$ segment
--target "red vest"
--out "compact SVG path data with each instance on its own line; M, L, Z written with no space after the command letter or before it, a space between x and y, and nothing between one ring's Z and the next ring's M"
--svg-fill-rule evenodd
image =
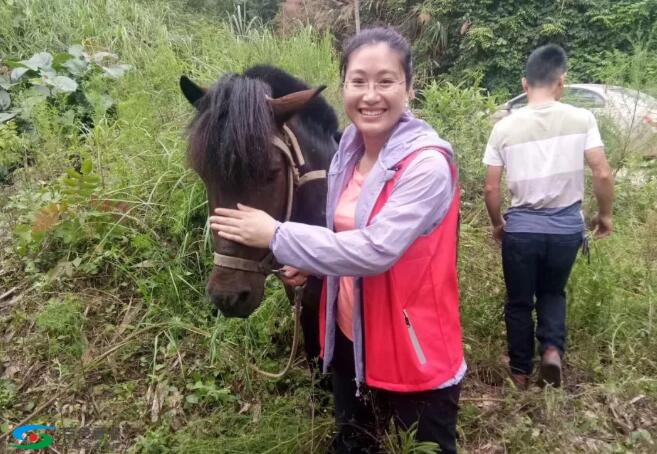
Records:
M394 265L382 274L362 278L363 286L363 318L365 373L365 383L369 386L399 392L413 392L434 389L455 376L463 362L457 272L456 268L460 198L460 189L457 185L450 206L441 223L425 236L418 237ZM417 150L399 162L396 175L386 183L370 215L370 223L383 207L405 169L421 150ZM324 288L320 305L320 342L323 348L326 319L326 293ZM457 177L455 168L446 154L440 150L450 162L452 177L455 182Z

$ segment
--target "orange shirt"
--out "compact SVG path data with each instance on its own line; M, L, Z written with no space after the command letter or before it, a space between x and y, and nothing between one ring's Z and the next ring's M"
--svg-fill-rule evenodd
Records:
M358 172L356 167L351 179L342 194L336 207L334 219L335 232L337 232L355 229L355 222L354 218L356 205L366 176ZM337 309L337 324L345 336L349 339L353 341L352 323L353 319L353 308L354 300L353 296L354 288L354 277L348 276L341 276L340 281Z

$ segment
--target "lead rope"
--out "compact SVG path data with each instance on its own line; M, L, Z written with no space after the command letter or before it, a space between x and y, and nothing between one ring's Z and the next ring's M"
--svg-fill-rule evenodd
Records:
M301 301L305 287L305 283L304 285L295 287L294 290L294 303L293 307L294 317L294 329L293 340L290 354L288 358L286 366L278 373L273 373L261 370L256 366L252 364L248 364L252 370L266 377L274 379L280 379L289 371L291 367L298 348L300 331Z

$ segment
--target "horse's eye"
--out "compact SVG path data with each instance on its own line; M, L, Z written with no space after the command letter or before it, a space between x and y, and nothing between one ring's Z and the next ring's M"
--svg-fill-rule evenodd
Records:
M272 183L276 179L282 169L279 168L275 169L271 169L266 179L267 184L268 183Z

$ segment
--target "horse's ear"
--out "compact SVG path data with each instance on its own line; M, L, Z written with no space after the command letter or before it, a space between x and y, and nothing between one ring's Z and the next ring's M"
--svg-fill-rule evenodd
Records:
M197 102L207 93L207 89L198 85L186 76L184 75L180 77L180 82L179 82L181 90L186 99L194 106L197 107Z
M324 90L327 86L319 86L321 87L304 90L292 93L291 94L270 100L270 104L274 113L274 117L279 124L283 124L295 114L300 111L316 96Z

